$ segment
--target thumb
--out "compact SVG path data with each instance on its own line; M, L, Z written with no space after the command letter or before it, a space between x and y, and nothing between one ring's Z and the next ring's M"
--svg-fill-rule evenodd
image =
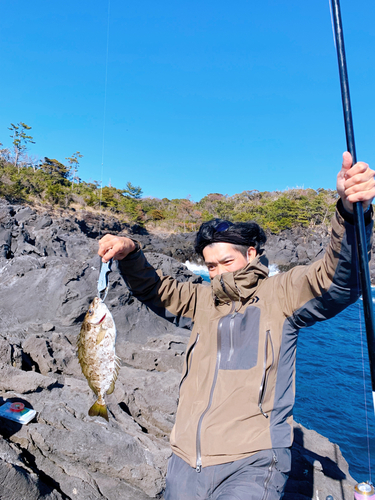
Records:
M343 153L342 170L341 172L344 176L348 170L352 167L352 158L351 154L347 151Z

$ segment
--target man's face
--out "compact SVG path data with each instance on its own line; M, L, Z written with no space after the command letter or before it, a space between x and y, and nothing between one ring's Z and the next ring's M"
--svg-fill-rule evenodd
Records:
M236 249L232 244L220 242L204 247L203 254L204 260L209 272L210 279L217 275L218 275L228 272L233 272L244 268L256 255L256 251L254 247L249 247L247 252L248 258Z

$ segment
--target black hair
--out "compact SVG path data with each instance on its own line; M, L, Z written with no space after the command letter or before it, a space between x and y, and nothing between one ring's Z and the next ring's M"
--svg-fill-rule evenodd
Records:
M195 240L195 251L198 255L203 256L203 251L206 246L219 242L225 242L230 243L235 246L254 247L258 253L267 240L265 233L261 227L256 223L252 221L248 222L244 222L232 223L226 220L216 218L202 224L200 227Z

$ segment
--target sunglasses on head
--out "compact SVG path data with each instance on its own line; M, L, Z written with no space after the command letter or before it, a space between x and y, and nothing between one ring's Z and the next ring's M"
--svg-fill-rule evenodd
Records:
M224 221L220 223L213 229L217 232L224 232L228 230L230 226L234 225L233 224L227 221Z

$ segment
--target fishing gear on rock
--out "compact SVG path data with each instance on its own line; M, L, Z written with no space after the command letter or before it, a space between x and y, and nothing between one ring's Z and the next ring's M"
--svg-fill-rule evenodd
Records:
M357 484L354 489L354 499L357 500L375 500L375 490L373 486L370 482L363 482Z

